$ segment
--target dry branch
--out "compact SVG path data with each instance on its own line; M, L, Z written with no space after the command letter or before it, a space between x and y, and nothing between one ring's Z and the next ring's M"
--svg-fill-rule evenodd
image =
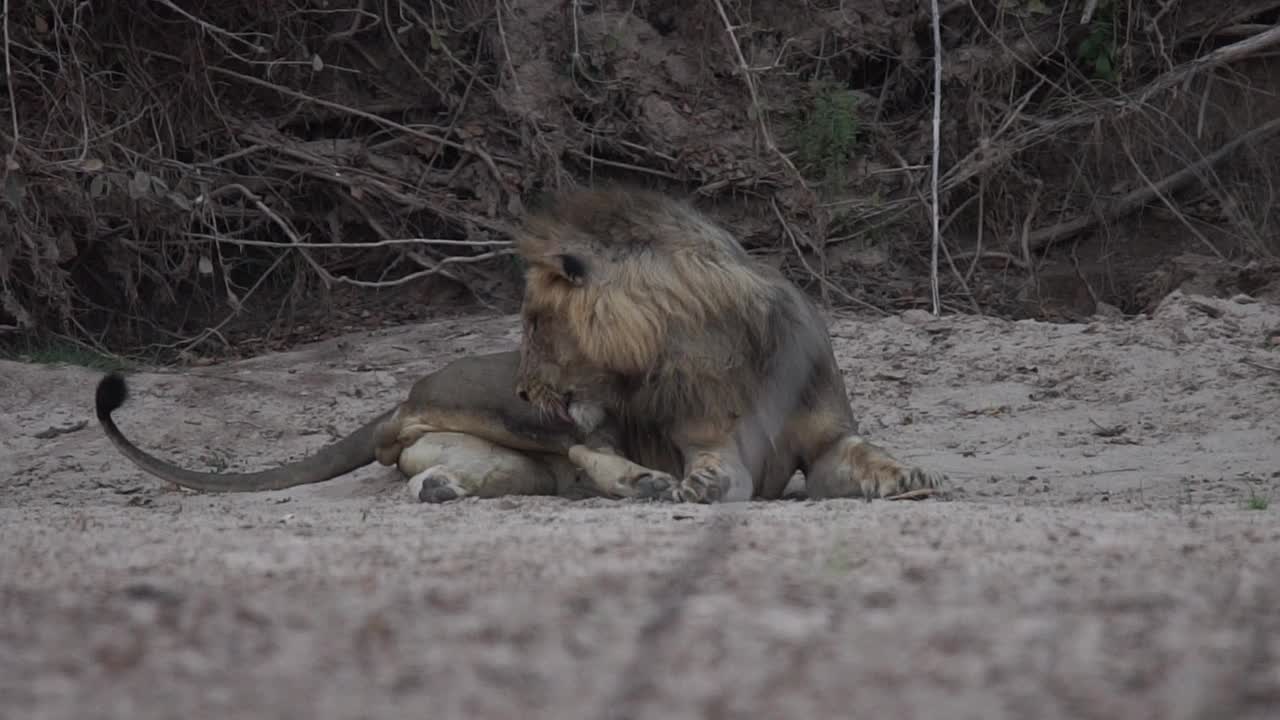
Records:
M1025 246L1033 252L1075 235L1100 223L1114 220L1136 211L1160 195L1175 192L1195 180L1199 174L1223 161L1242 146L1261 140L1280 131L1280 118L1261 125L1227 143L1214 152L1189 166L1160 180L1133 191L1091 214L1082 216L1033 231L1026 237Z
M1280 43L1280 25L1263 33L1218 49L1163 73L1132 97L1084 106L1082 110L1057 118L1046 120L1022 115L1022 109L1033 93L1026 93L1017 107L1011 108L1000 132L1006 131L1017 120L1030 124L1030 128L1008 141L998 143L999 133L981 142L965 157L944 174L943 183L944 192L954 189L976 176L1008 162L1015 156L1033 146L1063 135L1070 131L1091 126L1108 117L1115 121L1151 103L1157 95L1179 84L1185 83L1204 70L1252 57L1274 44Z
M1247 58L1252 57L1273 46L1280 44L1280 24L1263 32L1215 50L1203 56L1198 57L1184 64L1177 75L1170 73L1145 88L1138 98L1138 102L1145 102L1148 98L1201 71L1240 61Z

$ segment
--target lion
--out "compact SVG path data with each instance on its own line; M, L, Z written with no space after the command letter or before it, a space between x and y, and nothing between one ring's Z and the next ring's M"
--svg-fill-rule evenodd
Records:
M679 503L778 499L795 471L803 473L806 496L815 499L848 497L883 498L935 491L947 480L945 474L903 464L885 450L861 438L824 319L815 304L775 268L753 261L734 236L686 203L655 192L613 187L566 192L532 214L515 235L517 252L526 264L518 396L551 414L594 391L623 426L641 423L664 434L650 445L671 445L680 459L671 484L645 482L640 495ZM635 450L627 456L642 465L671 469Z
M124 436L111 415L127 400L128 388L123 377L113 372L100 379L95 396L96 414L106 434L121 453L143 471L183 487L208 492L251 492L282 489L330 480L376 461L385 466L395 465L407 479L411 496L422 502L438 503L467 497L490 498L509 495L557 495L570 498L599 497L636 497L638 487L666 486L672 480L663 474L628 461L617 448L627 446L608 414L584 392L567 411L541 412L516 398L513 389L520 358L518 350L459 358L414 382L406 401L366 422L344 437L300 459L270 469L244 473L199 472L183 468L147 453Z

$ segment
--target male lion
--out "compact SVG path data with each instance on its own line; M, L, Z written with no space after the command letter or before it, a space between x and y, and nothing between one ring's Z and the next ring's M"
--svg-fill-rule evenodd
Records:
M376 461L395 466L409 479L410 493L423 502L443 502L466 496L489 498L506 495L634 496L633 485L670 482L664 475L627 461L613 448L623 441L608 414L583 396L572 413L543 413L516 399L512 391L519 357L518 351L463 357L419 379L412 387L407 401L369 421L341 439L305 457L268 470L244 473L201 472L185 469L147 453L123 435L111 416L127 399L128 389L123 377L110 373L99 382L95 396L97 416L110 440L136 466L160 478L188 488L216 492L247 492L282 489L331 479Z
M657 193L619 189L597 189L565 193L530 218L516 237L518 252L527 263L518 394L546 412L564 412L584 391L596 392L624 425L640 423L664 433L654 446L669 442L681 456L678 483L644 482L639 495L686 502L779 498L795 470L802 470L809 498L884 497L940 487L946 476L906 465L860 437L825 323L816 306L777 270L752 261L735 237L684 203ZM626 455L644 466L668 468L634 449Z

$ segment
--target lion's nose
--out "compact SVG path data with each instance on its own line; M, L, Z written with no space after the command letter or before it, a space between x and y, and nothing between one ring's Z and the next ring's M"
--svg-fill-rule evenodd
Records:
M522 401L529 402L530 400L529 394L526 389L522 387L517 389L517 395Z

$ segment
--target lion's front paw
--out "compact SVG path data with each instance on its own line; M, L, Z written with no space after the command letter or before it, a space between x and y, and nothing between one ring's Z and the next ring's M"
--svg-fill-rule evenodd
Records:
M710 468L697 468L684 478L676 490L677 499L681 502L692 503L710 503L719 501L722 495L723 479L720 475Z
M466 497L469 493L455 476L445 467L441 465L435 465L410 478L407 484L410 496L420 502L436 504L447 502Z
M704 470L694 470L682 480L677 480L668 475L658 474L662 477L644 478L637 486L636 499L676 503L708 503L717 501L720 497L720 481L714 474Z
M861 478L862 497L871 498L894 499L916 491L930 491L942 488L948 479L945 474L895 462L881 463L870 473Z

